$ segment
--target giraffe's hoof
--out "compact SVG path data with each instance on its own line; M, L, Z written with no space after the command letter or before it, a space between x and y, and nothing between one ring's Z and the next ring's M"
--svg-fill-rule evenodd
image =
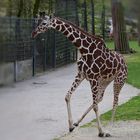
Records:
M71 132L76 128L74 127L70 128L69 127L69 132Z
M110 137L112 136L108 133L99 133L99 135L97 136L102 137Z
M72 124L77 127L79 124L77 123Z

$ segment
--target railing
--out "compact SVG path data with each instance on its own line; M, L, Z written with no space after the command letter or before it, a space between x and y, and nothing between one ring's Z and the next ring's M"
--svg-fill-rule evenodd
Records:
M33 29L34 21L33 19L21 19L13 17L0 17L0 29L1 27L0 34L0 74L2 67L4 63L5 65L9 63L13 64L14 69L14 73L13 73L15 81L18 81L18 77L19 73L25 75L25 71L21 69L27 69L24 67L26 67L31 69L28 71L32 71L33 76L38 73L45 71L52 68L60 67L60 66L68 64L77 60L77 52L75 47L63 36L59 33L51 30L44 34L40 34L37 38L33 40L31 37L31 33ZM29 63L29 61L26 65L26 63L29 59L30 61L30 66L28 67Z

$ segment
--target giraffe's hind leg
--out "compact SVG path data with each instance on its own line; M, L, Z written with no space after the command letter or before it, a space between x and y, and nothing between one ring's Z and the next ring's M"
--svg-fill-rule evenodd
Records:
M122 88L125 82L125 79L127 78L121 77L117 77L114 81L114 86L113 84L114 92L114 98L113 105L112 114L111 123L113 124L115 116L116 109L118 105L119 95Z
M73 122L71 110L70 101L72 93L73 93L83 80L84 78L82 74L78 73L76 77L75 78L74 83L73 81L72 86L68 92L65 98L65 99L67 106L68 117L69 127L69 131L72 132L75 127L73 124Z

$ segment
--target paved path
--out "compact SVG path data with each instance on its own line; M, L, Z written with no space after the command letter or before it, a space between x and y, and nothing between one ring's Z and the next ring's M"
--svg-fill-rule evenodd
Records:
M68 133L65 137L59 138L62 140L104 140L102 139L107 140L140 140L140 121L118 121L120 122L115 122L115 125L114 126L108 125L105 127L104 128L106 131L111 133L111 137L106 138L102 138L98 137L98 132L97 128L93 126L91 127L85 128L81 128L76 130L72 133L68 135Z
M73 64L60 69L55 71L49 72L42 76L37 77L15 84L10 87L0 88L0 140L50 140L56 137L68 132L67 114L66 107L64 99L65 95L71 84L76 74L76 66L77 65ZM73 117L76 122L79 117L87 108L92 102L91 98L91 94L89 84L87 81L84 81L76 91L72 98L72 107ZM120 104L126 101L140 92L139 90L129 85L125 85L122 91L120 98ZM107 89L103 102L100 105L100 112L102 113L112 108L112 84ZM91 121L95 116L92 110L84 120L82 124Z

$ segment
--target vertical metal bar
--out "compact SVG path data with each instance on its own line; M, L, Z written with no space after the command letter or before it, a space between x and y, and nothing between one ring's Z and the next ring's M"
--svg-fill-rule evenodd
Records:
M35 58L35 47L36 43L34 39L33 41L33 45L32 56L32 76L35 76L35 61L36 63Z
M44 65L43 70L46 71L46 42L45 44L46 40L45 37L43 41L44 53Z
M79 26L79 22L78 9L78 0L75 0L75 6L76 18L76 22L77 26Z
M53 45L52 54L52 58L53 66L52 64L53 68L56 68L56 34L54 30L53 33Z
M88 31L87 18L87 4L86 0L84 0L83 6L84 10L84 27L85 31Z
M101 18L102 22L102 34L104 40L105 38L105 7L104 0L102 0L102 14Z
M91 0L91 21L92 33L94 36L95 32L95 25L94 14L95 16L94 9L94 0Z
M18 81L17 80L17 61L15 59L14 64L14 82Z

